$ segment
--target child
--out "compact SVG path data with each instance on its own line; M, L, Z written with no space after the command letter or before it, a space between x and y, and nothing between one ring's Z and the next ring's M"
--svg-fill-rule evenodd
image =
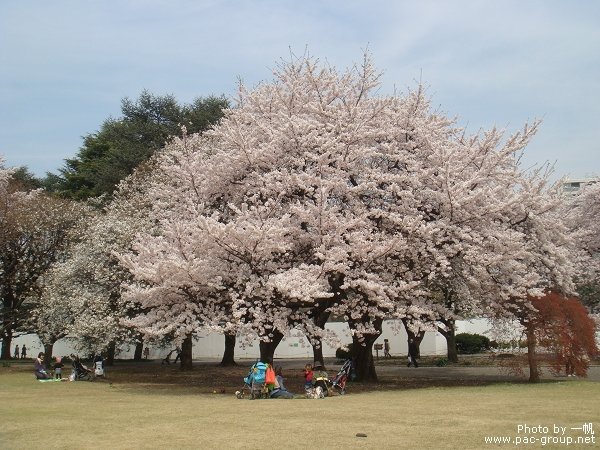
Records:
M304 376L305 383L304 384L304 389L308 391L312 389L313 385L313 368L311 364L306 364L303 372Z
M63 369L64 365L62 362L62 358L58 355L55 359L54 370L54 374L56 379L62 379L62 367Z

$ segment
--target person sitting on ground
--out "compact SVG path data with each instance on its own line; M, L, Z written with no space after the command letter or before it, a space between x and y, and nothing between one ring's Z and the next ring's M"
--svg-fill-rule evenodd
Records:
M47 371L45 366L44 361L45 356L43 352L40 352L34 362L35 375L38 380L43 380L52 378Z
M272 398L285 398L290 399L294 397L292 393L288 391L284 384L284 381L282 373L282 366L277 366L275 370L276 377L275 380L275 388L271 391L270 396Z

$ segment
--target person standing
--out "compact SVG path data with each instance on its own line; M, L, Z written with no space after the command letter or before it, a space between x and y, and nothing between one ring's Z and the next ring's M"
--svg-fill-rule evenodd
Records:
M176 356L174 362L174 364L181 360L181 351L182 353L181 347L177 347L175 351L176 352Z
M149 348L146 346L143 351L144 360L145 359L147 360L149 356Z
M384 339L384 357L389 358L391 358L390 349L389 339Z
M166 364L166 365L170 365L170 359L173 352L174 354L175 350L171 350L162 361L161 364L161 365Z
M25 359L27 355L27 349L25 345L25 344L22 345L21 354L21 359Z
M20 346L16 345L14 351L14 359L19 359L19 347Z
M62 367L63 369L64 365L62 362L62 358L60 356L56 356L55 359L54 370L54 374L56 379L62 379Z

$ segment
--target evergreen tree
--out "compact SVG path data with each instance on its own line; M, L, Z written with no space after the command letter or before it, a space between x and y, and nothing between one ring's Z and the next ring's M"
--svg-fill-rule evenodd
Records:
M120 118L109 118L104 122L99 130L84 137L82 146L75 157L66 160L58 175L49 173L44 181L44 185L48 190L56 192L62 196L77 199L84 199L105 194L111 195L120 181L128 175L139 165L164 146L170 136L180 135L182 126L186 127L188 133L199 133L207 129L221 118L223 109L229 105L225 97L215 97L197 98L190 104L179 104L173 95L156 96L144 90L136 101L124 97L122 101Z

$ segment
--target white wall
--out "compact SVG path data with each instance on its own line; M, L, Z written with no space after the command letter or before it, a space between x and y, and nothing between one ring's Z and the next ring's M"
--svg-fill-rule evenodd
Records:
M390 353L395 356L405 356L407 352L407 336L405 330L398 321L384 321L382 334L376 343L382 343L387 338L390 343ZM195 359L210 358L221 358L224 350L224 338L222 334L211 333L199 338L194 342L193 355ZM275 358L312 358L312 348L305 337L291 336L283 339L277 348L275 354ZM436 332L427 332L421 344L421 355L446 355L446 342L442 335ZM484 334L491 328L488 321L481 319L468 321L456 321L457 333L466 332ZM11 353L15 350L13 346L26 344L28 349L28 357L37 356L38 352L43 351L43 347L36 335L27 335L13 339ZM259 346L257 340L250 345L244 346L238 341L235 353L236 358L242 358L257 359L259 355ZM349 329L346 323L337 322L327 324L327 328L336 332L342 342L346 344L351 342ZM61 339L54 346L54 355L67 355L74 352L72 344L68 339ZM150 359L164 358L170 349L150 347ZM128 348L124 346L117 357L125 359L133 357L134 346ZM324 357L334 357L336 349L324 343L323 351ZM384 355L382 350L380 356Z

